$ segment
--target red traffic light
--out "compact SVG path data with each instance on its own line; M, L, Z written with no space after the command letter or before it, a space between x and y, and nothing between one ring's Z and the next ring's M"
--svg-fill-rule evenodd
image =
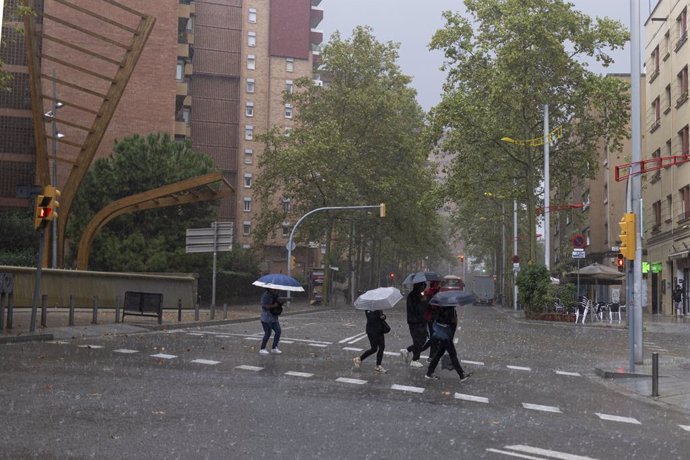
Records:
M618 254L616 263L618 268L619 272L625 272L625 258L623 254Z
M392 271L389 275L389 276L391 280L395 278L395 273L393 272Z
M40 208L39 211L39 218L44 219L45 219L49 218L52 213L52 208Z

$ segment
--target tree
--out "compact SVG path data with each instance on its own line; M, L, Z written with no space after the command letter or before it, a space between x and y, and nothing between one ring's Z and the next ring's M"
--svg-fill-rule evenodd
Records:
M335 34L323 48L320 72L327 77L327 84L321 88L308 79L297 80L294 93L285 95L285 101L296 108L295 127L287 136L275 129L259 138L267 143L259 164L260 170L253 189L262 207L254 240L261 245L286 218L293 222L308 211L319 207L387 203L389 212L385 219L374 219L363 213L317 213L300 227L298 238L303 241L326 239L326 264L335 261L343 252L358 253L360 262L372 256L373 273L382 273L383 267L399 264L402 259L419 257L434 250L441 241L435 212L439 204L429 169L424 166L428 148L422 141L423 113L415 99L415 91L409 87L410 78L402 74L396 63L398 44L376 42L369 28L357 27L349 41ZM343 243L334 249L331 241L336 233L342 242L366 244L356 249ZM291 211L284 213L282 198L290 199Z
M526 206L526 228L529 235L527 260L534 260L536 253L536 208L542 204L543 148L519 143L512 144L500 141L504 137L523 140L543 137L543 105L549 104L550 127L563 127L565 134L550 151L551 186L564 197L578 179L593 177L597 167L597 145L604 142L611 148L618 148L626 133L629 110L628 86L622 80L594 74L587 69L585 57L593 58L606 66L613 61L606 51L624 46L628 33L621 24L608 18L593 19L573 9L571 4L560 0L465 0L470 19L445 11L446 26L434 35L429 48L443 51L445 56L444 68L448 73L441 103L431 111L434 138L439 149L456 155L451 170L451 199L458 202L472 200L477 204L460 206L459 222L470 243L478 247L486 247L485 232L471 230L477 223L470 214L471 209L488 209L486 193L501 197L509 204L514 198Z
M112 156L97 160L87 174L78 192L68 226L68 233L72 246L73 258L81 235L85 227L94 214L110 202L128 196L182 180L201 175L212 171L212 160L208 156L195 153L188 142L182 143L176 142L166 134L151 134L145 137L135 135L116 142ZM184 271L185 228L208 226L216 213L212 203L197 203L187 205L149 210L119 216L104 226L94 239L89 264L90 269L120 271L156 271L161 272Z

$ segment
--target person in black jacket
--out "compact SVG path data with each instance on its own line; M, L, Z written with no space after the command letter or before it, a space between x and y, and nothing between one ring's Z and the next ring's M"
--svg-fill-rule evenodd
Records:
M362 361L372 354L376 353L376 366L374 370L379 373L384 373L388 372L382 366L382 360L385 348L385 321L386 317L381 310L370 311L371 310L365 310L367 320L366 327L366 331L370 344L370 348L364 352L359 356L352 359L356 368L360 367Z
M412 360L409 367L422 368L423 364L419 361L421 352L424 350L424 346L428 338L428 329L424 314L424 304L422 300L422 293L426 284L423 282L413 284L413 288L407 296L407 321L413 343L406 348L401 349L401 355L404 361L408 363L410 351L412 354Z
M431 359L425 378L427 379L438 380L438 376L434 375L434 371L444 353L448 352L452 364L459 376L462 383L470 377L471 373L465 373L460 364L454 344L453 339L457 326L457 315L454 307L441 307L438 313L436 321L440 324L439 329L445 329L447 332L445 337L439 335L434 332L432 339L436 345L436 350Z

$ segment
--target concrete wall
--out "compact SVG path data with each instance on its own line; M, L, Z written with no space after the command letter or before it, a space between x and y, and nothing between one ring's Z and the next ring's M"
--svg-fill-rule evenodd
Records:
M121 306L126 291L137 291L163 294L163 308L177 308L179 298L182 302L182 308L194 308L197 296L197 277L192 274L151 274L117 273L52 269L42 269L40 294L47 294L47 307L68 307L70 295L74 297L75 308L92 307L94 297L98 297L98 307L113 308L116 304L116 298L119 297ZM32 306L36 269L27 267L0 266L0 273L11 273L14 279L14 307L28 307ZM40 306L40 296L37 305Z

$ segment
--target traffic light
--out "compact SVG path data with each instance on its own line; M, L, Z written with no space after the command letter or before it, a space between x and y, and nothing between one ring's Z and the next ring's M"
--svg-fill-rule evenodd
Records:
M395 278L395 274L394 272L390 272L389 277L392 282Z
M36 197L34 217L34 227L37 231L44 227L46 221L47 223L47 218L52 209L47 206L50 202L50 197L47 197L41 194Z
M294 271L296 266L296 258L295 256L291 256L290 261L290 265L291 271Z
M619 238L621 242L619 250L620 254L626 259L631 260L635 260L636 244L636 215L633 213L625 213L619 223L620 227L620 231Z
M617 257L617 263L616 261L617 267L619 272L625 272L625 258L623 254L618 254Z
M459 258L461 263L464 263L464 255L460 255Z
M49 212L45 219L46 220L50 221L54 220L58 218L58 209L60 205L58 199L61 194L59 190L55 187L51 185L48 185L44 187L43 193L44 197L49 198L48 206Z
M386 217L386 204L384 203L380 203L380 216L381 218Z

